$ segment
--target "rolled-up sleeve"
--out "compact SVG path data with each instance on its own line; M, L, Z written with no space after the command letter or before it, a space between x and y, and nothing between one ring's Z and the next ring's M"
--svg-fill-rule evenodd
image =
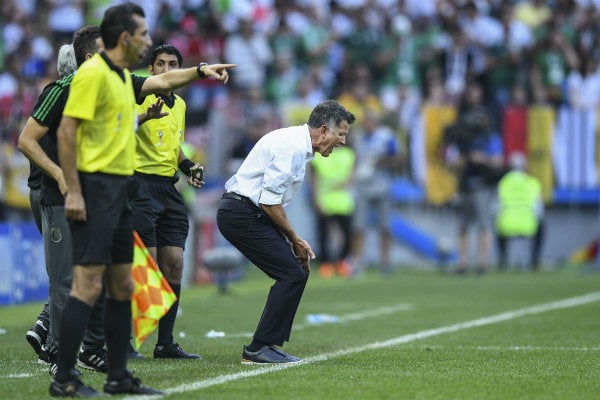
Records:
M262 189L259 201L260 204L271 205L282 204L283 198L283 193L277 193L269 190L269 189L264 188Z

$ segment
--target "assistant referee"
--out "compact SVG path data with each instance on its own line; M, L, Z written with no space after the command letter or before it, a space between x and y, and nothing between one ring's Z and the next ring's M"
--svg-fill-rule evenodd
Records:
M179 178L178 169L188 176L188 185L199 188L203 182L190 175L190 167L200 167L186 157L180 147L185 138L185 120L186 104L182 98L171 91L147 96L137 108L140 115L140 124L136 137L136 163L131 203L132 207L134 228L138 233L177 297L175 302L164 316L159 321L157 342L153 354L154 358L199 359L201 355L185 352L173 339L173 331L180 300L183 265L183 253L189 229L188 215L182 196L174 186ZM157 47L152 51L148 70L153 77L181 67L183 58L177 48L167 43ZM146 111L156 107L156 111L152 113Z

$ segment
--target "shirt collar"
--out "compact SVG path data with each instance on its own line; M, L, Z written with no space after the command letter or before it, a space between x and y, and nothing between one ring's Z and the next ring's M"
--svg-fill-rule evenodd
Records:
M100 53L100 55L104 60L106 62L110 69L117 73L121 78L125 82L125 78L123 70L117 67L108 57L104 51Z
M308 159L312 159L314 156L313 148L312 147L312 143L310 135L310 130L307 124L303 125L306 127L306 143L307 147L306 149L307 157Z
M173 108L176 98L173 92L172 91L169 95L157 94L156 96L162 99L163 99L164 103L170 108Z

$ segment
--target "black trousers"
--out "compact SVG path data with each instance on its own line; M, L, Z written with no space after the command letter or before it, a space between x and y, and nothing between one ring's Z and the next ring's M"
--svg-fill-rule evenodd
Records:
M543 221L539 221L538 228L533 237L530 238L530 266L533 271L539 269L541 250L541 248L544 236L544 225ZM514 237L510 237L498 235L497 240L499 259L499 269L507 269L507 263L508 243Z
M320 254L319 258L321 262L328 262L330 263L345 259L350 255L352 231L352 215L332 215L328 216L320 215L317 218L317 231ZM330 249L329 246L330 245L329 240L332 235L331 229L338 225L342 235L342 241L340 249Z
M284 341L289 341L293 321L308 279L308 274L302 267L299 261L294 257L288 244L282 234L278 231L265 213L248 199L233 195L237 198L228 198L226 193L219 204L217 215L217 224L220 231L227 240L231 243L255 265L275 281L269 292L267 300L253 338L272 345L282 346Z

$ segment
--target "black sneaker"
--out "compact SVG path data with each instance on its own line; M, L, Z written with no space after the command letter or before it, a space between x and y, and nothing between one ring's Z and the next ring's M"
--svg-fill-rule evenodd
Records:
M51 350L46 349L44 345L44 348L40 354L38 360L38 364L43 364L48 365L50 366L50 370L51 372L53 368L55 369L56 367L57 351L56 347ZM54 376L56 372L56 371L50 375Z
M103 373L107 373L107 361L108 355L106 350L102 348L98 349L92 349L81 351L78 357L77 366L85 369Z
M242 364L253 364L276 363L297 363L302 361L300 358L290 355L279 348L271 345L272 346L264 346L256 352L252 352L247 350L246 346L243 347Z
M190 359L202 359L201 355L185 352L177 343L173 343L167 346L157 346L155 347L153 355L155 359L160 358Z
M38 364L42 364L47 365L51 363L50 354L44 345L43 347L42 345L42 350L39 352L38 357Z
M80 374L77 370L71 370L70 375L71 379L64 383L60 383L53 379L49 388L49 394L53 397L91 397L104 396L104 394L98 392L89 386L85 385L79 378Z
M55 362L51 362L49 368L49 375L54 377L56 375L57 371L57 363Z
M37 320L32 326L26 333L26 340L31 346L39 357L40 353L43 349L48 333L48 328L42 320Z
M126 356L130 359L143 359L144 357L143 355L136 350L135 349L131 344L129 344L128 355Z
M128 370L126 378L119 380L107 381L104 385L104 392L112 395L119 394L136 394L159 395L164 394L163 392L141 384L140 379L133 376L133 374Z
M57 376L56 375L58 368L56 358L55 358L50 361L48 372L51 377ZM80 371L75 368L73 370L78 372L76 373L80 373Z

